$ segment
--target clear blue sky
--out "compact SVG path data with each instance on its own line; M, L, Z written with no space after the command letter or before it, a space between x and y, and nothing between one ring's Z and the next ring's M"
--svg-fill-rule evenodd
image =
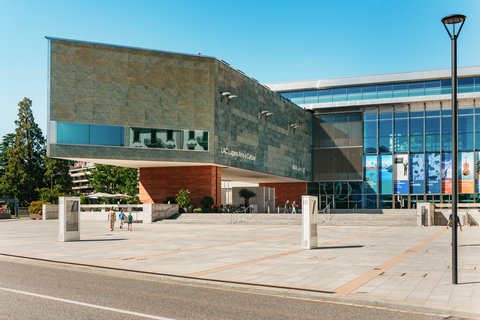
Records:
M107 0L53 1L0 0L0 29L2 33L2 43L0 53L0 138L16 129L14 122L18 117L18 102L27 97L33 100L33 110L36 121L46 135L47 91L47 36L193 54L198 52L224 60L262 83L267 83L449 68L451 63L450 40L440 20L447 15L457 13L466 15L467 19L458 41L458 67L480 65L480 0L347 0L285 1L239 0L223 1L151 0L113 1Z

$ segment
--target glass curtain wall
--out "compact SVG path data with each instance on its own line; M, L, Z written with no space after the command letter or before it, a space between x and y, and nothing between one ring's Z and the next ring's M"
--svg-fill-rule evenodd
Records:
M422 106L404 106L368 108L363 111L363 118L358 112L355 116L342 114L317 115L314 131L314 182L309 188L310 194L319 194L322 208L328 205L336 209L353 209L415 208L418 202L451 202L452 176L451 158L452 117L450 105L428 103ZM459 201L466 203L480 203L480 108L476 108L473 101L472 104L459 106L458 124L459 154ZM358 138L363 130L363 142ZM430 90L426 87L417 90Z

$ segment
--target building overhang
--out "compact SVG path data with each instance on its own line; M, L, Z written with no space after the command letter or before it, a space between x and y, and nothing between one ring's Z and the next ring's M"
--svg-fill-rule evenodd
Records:
M222 169L222 180L237 181L259 184L257 183L278 183L309 182L311 181L297 179L249 170L208 163L188 162L153 161L129 160L110 159L76 158L63 158L61 159L76 161L81 161L123 167L135 168L139 169L144 168L167 167L186 167L190 166L194 167L203 166L216 166Z

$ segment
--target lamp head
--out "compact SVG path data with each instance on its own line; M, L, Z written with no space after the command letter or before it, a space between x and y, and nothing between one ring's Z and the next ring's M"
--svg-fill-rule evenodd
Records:
M465 15L457 14L452 14L454 15L449 15L445 17L441 20L447 32L452 39L452 40L457 38L460 32L467 17ZM455 32L455 25L459 23L461 23L460 27L458 28L458 32ZM453 25L452 29L452 33L447 27L447 24L452 25Z
M455 24L460 23L465 21L467 17L465 15L457 14L453 14L445 17L440 21L445 24Z

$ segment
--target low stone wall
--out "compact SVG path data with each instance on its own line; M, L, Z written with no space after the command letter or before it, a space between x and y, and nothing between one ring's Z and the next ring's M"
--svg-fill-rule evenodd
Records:
M178 213L179 211L179 206L176 204L144 204L144 210L145 216L144 223L154 222L160 220L167 219L172 216ZM149 219L146 218L147 215L149 215Z
M11 217L11 213L9 212L2 212L4 211L0 212L0 219L10 219Z
M42 214L43 220L59 219L58 218L58 205L49 205L43 204L42 207Z

